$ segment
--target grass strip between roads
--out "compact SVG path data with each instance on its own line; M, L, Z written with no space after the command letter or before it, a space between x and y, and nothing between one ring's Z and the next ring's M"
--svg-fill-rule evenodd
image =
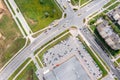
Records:
M79 0L71 0L72 5L78 5L79 4Z
M111 1L107 3L107 4L102 7L105 8L107 7L116 1L117 0L111 0Z
M82 5L88 2L90 0L80 0L80 5Z
M37 57L35 57L40 67L43 68L42 64L40 62Z
M8 4L11 9L11 10L15 16L15 13L8 0L6 0Z
M35 73L37 69L33 61L31 61L24 70L20 73L16 79L17 80L39 80L37 77L37 75Z
M20 70L29 62L30 58L29 58L23 63L22 64L11 76L10 76L8 80L13 80L13 79Z
M120 63L120 58L116 60L118 61L116 62Z
M85 40L84 42L81 36L78 36L78 38L83 44L88 52L95 62L99 67L102 72L102 77L100 79L104 77L108 74L104 67L94 54L92 50L91 52L91 50L87 45L85 42ZM97 55L104 65L107 67L101 58ZM96 54L97 54L97 53L96 52Z
M25 34L26 35L27 35L24 29L23 28L23 27L21 23L18 18L17 16L16 19L18 22L20 26Z
M116 67L120 66L115 62L113 63L115 67Z
M106 9L108 10L103 11L106 13L115 8L120 4L120 2L116 2L113 6L112 4L111 6Z
M82 6L87 3L91 1L92 0L71 0L71 4L74 6L78 5Z

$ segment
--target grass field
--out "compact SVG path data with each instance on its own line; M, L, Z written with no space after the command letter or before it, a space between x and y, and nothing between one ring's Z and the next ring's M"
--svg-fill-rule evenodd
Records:
M17 26L11 16L9 11L7 9L5 5L4 4L3 2L3 4L6 10L5 10L3 14L4 14L0 20L0 35L1 33L2 37L0 37L0 68L9 60L10 60L12 56L16 53L23 47L25 43L25 39L23 39L21 34Z
M39 80L36 75L35 72L37 70L33 62L31 62L21 73L16 79L17 80Z
M55 0L15 0L15 1L23 14L28 23L31 28L33 32L35 32L46 27L52 22L57 19L61 18L62 14L62 13L54 1Z

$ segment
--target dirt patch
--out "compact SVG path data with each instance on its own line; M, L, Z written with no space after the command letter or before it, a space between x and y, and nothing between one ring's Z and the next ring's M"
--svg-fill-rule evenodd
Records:
M6 15L11 16L9 13L9 12L3 0L0 0L0 21L4 14L8 14Z
M4 10L3 3L2 5L3 1L4 0L0 0L0 8L3 8Z
M1 0L0 1L0 19L1 19L4 13L5 9L3 5L3 1Z
M34 24L38 23L33 20L29 18L26 19L30 22L31 25L36 25Z
M0 40L2 38L2 34L0 32Z
M5 40L5 38L2 34L1 32L0 34L0 40Z
M0 17L1 15L0 22L0 69L13 55L19 51L19 49L21 49L24 45L25 41L26 40L21 37L23 37L20 32L18 27L14 21L11 14L10 13L8 9L3 0L0 0L0 7L1 11L0 12L1 12Z

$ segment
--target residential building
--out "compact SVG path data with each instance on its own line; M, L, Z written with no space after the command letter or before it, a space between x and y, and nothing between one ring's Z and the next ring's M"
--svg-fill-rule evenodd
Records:
M120 6L116 7L118 8L111 10L113 11L108 12L108 14L107 14L110 18L111 20L115 20L120 26Z
M120 36L119 38L118 34L116 34L113 30L109 24L108 26L108 22L106 20L102 20L104 21L98 25L97 28L98 31L100 35L105 41L112 49L116 50L120 49Z

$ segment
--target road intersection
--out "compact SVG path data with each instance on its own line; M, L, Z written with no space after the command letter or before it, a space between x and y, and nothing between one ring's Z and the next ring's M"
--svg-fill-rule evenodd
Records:
M75 11L72 9L67 1L68 0L64 0L64 4L62 4L62 0L57 0L57 1L62 8L63 10L63 14L66 14L67 15L66 18L62 19L58 24L57 26L50 29L48 29L41 33L38 37L34 39L35 40L24 49L9 63L0 73L0 80L7 80L23 62L29 58L35 51L46 43L48 42L61 33L68 29L72 26L75 26L79 28L83 28L84 24L84 19L94 13L100 10L104 5L110 1L111 0L94 0L90 3L84 7L80 9L77 11ZM119 75L120 73L114 68L112 63L108 57L107 58L106 60L105 52L101 49L99 49L95 46L98 46L100 48L98 44L94 41L93 42L93 38L91 38L85 34L87 34L88 33L84 33L82 30L81 32L85 37L93 49L95 49L98 54L99 52L99 54L103 59L109 66L111 70L112 71L113 71L116 76L120 79L120 75ZM28 36L29 35L31 31L27 25L26 21L24 21L24 17L23 16L19 16L22 14L19 12L21 11L17 12L16 11L16 9L17 9L15 5L15 4L14 0L8 0L8 1L12 7L16 8L15 9L13 9L14 11L19 14L21 14L19 15L17 15L18 19L22 22L21 23L26 31L27 31ZM63 6L66 6L66 8L65 10ZM8 3L5 1L7 0L4 0L7 5ZM6 7L9 7L10 10L10 6L9 5ZM14 15L13 17L15 17Z

